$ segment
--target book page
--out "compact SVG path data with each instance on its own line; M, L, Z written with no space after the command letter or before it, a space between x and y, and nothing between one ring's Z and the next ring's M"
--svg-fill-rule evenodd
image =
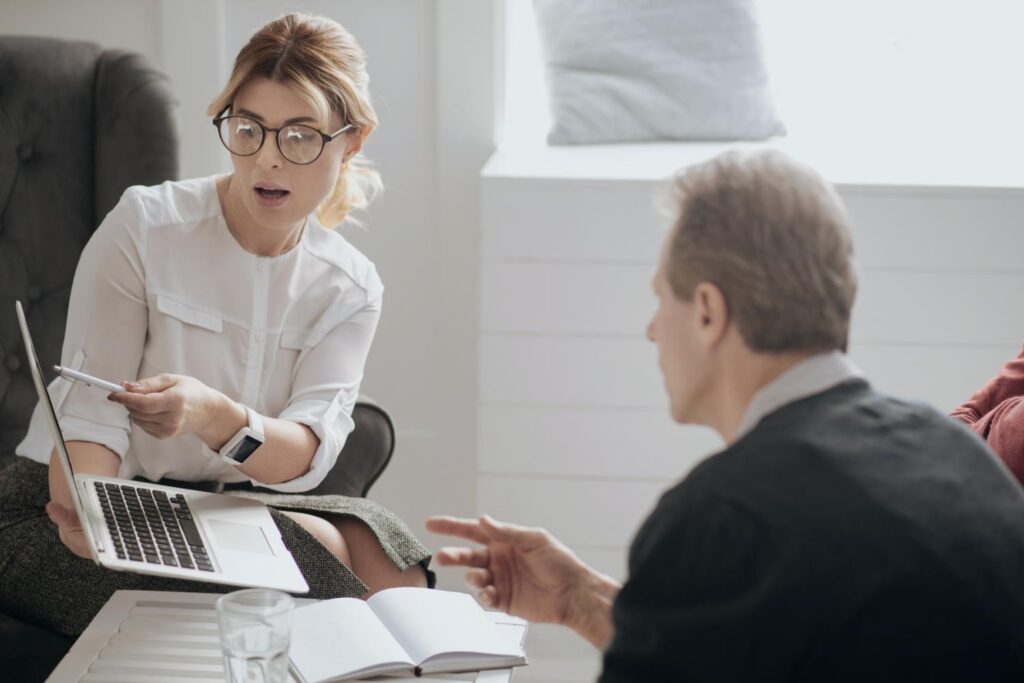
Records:
M369 605L409 654L412 661L419 665L431 658L441 655L452 655L441 659L449 659L454 662L464 658L457 655L484 655L499 660L522 657L522 649L502 638L498 628L471 596L461 593L419 588L395 588L379 592L368 600Z
M296 609L294 613L289 654L292 664L307 683L320 683L358 672L375 672L413 667L413 661L363 600L352 598L339 598L320 602Z

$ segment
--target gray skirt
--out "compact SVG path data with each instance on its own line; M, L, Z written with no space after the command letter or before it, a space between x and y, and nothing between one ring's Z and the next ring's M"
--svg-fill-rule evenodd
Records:
M109 570L70 552L61 542L56 528L43 509L49 500L48 467L21 457L0 473L0 612L67 635L79 635L116 590L148 590L228 593L238 587ZM396 515L365 499L331 495L272 494L241 491L227 493L257 499L267 504L284 540L311 588L303 597L321 599L362 596L366 591L365 584L300 525L279 511L288 510L351 516L363 521L376 535L385 553L400 571L419 563L426 571L431 586L435 579L429 568L430 554Z

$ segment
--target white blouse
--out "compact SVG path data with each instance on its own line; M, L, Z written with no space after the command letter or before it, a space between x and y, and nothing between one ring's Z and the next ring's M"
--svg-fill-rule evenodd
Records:
M315 487L334 465L353 424L351 415L380 314L383 288L373 264L338 233L326 229L311 215L296 247L273 258L256 256L241 248L226 226L214 176L147 187L130 187L87 243L77 268L72 289L61 364L114 382L149 377L165 372L191 376L264 415L308 425L321 441L307 473L293 480L266 486L283 492L301 492ZM249 478L215 456L194 433L160 440L131 425L126 407L107 400L104 391L58 377L48 386L65 439L101 443L122 457L118 476L235 482ZM39 405L35 406L28 433L15 453L48 464L53 443Z

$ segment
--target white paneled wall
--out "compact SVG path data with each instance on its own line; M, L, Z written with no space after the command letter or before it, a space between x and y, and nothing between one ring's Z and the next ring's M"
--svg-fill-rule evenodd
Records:
M502 518L547 527L599 570L624 579L626 544L663 489L721 443L708 429L676 426L669 421L654 348L642 335L654 305L649 282L667 221L657 213L654 182L527 179L490 176L486 170L482 184L482 240L477 492L479 509ZM573 634L551 627L533 627L527 641L532 665L516 676L525 681L592 681L600 663L597 653Z
M649 281L671 217L659 211L665 185L655 181L517 177L492 164L483 173L477 496L479 510L520 523L545 526L602 571L624 578L627 543L661 492L721 444L708 429L674 425L669 418L654 347L643 334L655 304ZM930 402L945 412L959 403L1018 350L1024 335L1024 191L846 187L839 188L851 213L861 282L852 329L851 355L883 391ZM528 641L533 665L518 675L525 681L591 681L598 666L598 654L564 629L534 627Z

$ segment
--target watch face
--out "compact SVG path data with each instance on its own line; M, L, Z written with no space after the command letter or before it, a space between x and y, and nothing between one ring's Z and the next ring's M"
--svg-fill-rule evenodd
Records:
M238 444L234 451L231 455L232 459L239 463L244 463L252 454L258 448L262 445L262 442L247 434Z

